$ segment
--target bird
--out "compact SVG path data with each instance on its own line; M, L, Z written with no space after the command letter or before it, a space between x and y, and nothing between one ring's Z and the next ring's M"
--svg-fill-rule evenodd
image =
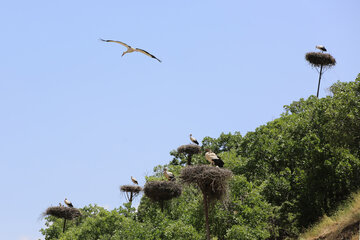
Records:
M105 40L100 38L101 41L107 42L111 42L120 44L126 47L127 49L126 51L122 53L122 57L123 56L127 53L135 52L139 52L144 54L157 60L160 62L161 62L161 60L157 58L153 55L146 51L142 49L136 48L134 48L128 45L127 44L120 41L110 40Z
M138 181L134 178L131 176L131 179L134 184L138 185Z
M326 52L328 50L322 45L318 45L315 47L323 52Z
M208 161L212 164L210 165L214 165L221 168L224 166L224 163L221 158L220 158L214 153L209 149L206 149L205 157L207 161Z
M199 142L195 139L197 138L192 137L192 134L190 134L190 140L197 145L199 145Z
M64 206L60 203L59 202L59 207L63 207Z
M170 181L175 181L176 180L174 174L172 172L166 171L168 170L165 166L164 171L164 176Z
M65 197L64 203L69 207L73 208L73 206L71 202L66 198Z

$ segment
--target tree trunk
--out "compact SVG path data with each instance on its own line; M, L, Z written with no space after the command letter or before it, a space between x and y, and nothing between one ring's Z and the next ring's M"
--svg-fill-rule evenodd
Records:
M317 92L317 99L319 95L319 93L320 84L322 73L323 65L321 65L319 75L318 87Z
M209 240L210 240L210 233L209 224L208 207L208 199L206 194L203 194L204 204L205 219L206 229L206 239Z

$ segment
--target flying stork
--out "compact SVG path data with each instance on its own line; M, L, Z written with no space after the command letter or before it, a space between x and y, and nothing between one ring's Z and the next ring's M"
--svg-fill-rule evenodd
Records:
M134 184L138 185L138 181L134 178L131 176L131 179Z
M328 50L322 45L318 45L315 47L323 52L326 52Z
M168 180L169 181L175 181L176 180L175 177L173 173L168 171L168 170L165 166L164 171L164 175Z
M101 41L108 42L112 42L120 44L126 47L127 49L126 51L122 53L122 57L123 56L127 53L135 52L139 52L144 54L157 60L160 62L162 61L160 60L153 55L146 51L142 49L136 48L134 48L128 45L127 44L120 41L110 40L105 40L100 38Z
M70 201L66 198L65 197L64 203L69 207L73 208L73 206L71 202L72 201Z
M210 165L216 165L214 166L220 167L222 168L224 164L224 162L214 153L209 149L206 149L205 157L207 161L208 161L212 164Z
M199 145L198 140L197 142L196 138L192 137L192 134L190 134L190 140L197 145Z

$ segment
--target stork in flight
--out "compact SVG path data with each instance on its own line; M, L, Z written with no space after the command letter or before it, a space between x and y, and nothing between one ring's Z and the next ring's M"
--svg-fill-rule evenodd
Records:
M190 134L190 140L197 145L199 145L199 142L195 139L197 138L192 137L192 134Z
M131 176L131 179L134 184L138 185L138 181L134 178Z
M318 45L315 47L323 52L326 52L328 50L322 45Z
M166 171L168 170L165 166L164 171L164 175L168 180L169 181L175 181L176 180L174 174L172 172Z
M214 165L221 168L224 166L224 162L214 153L209 149L206 149L205 157L207 161L208 161L212 164L210 165Z
M135 52L139 52L144 54L157 60L160 62L162 61L160 60L153 55L146 51L142 49L136 48L134 48L128 45L127 44L120 41L110 40L105 40L100 38L101 41L108 42L112 42L120 44L126 47L127 49L126 51L122 53L122 57L123 56L127 53Z
M66 198L65 197L64 203L69 207L73 208L73 206L71 202L72 201L70 201Z

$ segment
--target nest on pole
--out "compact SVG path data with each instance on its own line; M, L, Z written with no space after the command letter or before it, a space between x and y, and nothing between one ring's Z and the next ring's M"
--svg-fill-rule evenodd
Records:
M188 145L183 145L177 148L177 152L187 154L187 165L191 165L191 163L192 155L197 154L199 154L201 151L201 147L197 145L193 144L186 144Z
M150 181L145 184L144 188L144 192L147 197L154 201L160 202L163 201L170 200L173 198L179 197L181 195L182 191L181 185L177 183L174 181Z
M58 206L54 207L51 207L47 208L45 212L42 214L45 216L49 215L52 216L59 218L62 218L68 220L73 220L73 219L81 216L81 212L76 208L67 207L63 206Z
M205 220L206 235L206 239L209 240L211 239L210 234L209 211L209 204L211 201L223 199L226 196L228 188L228 180L232 177L232 173L229 169L224 169L207 165L199 165L195 166L188 166L182 169L180 177L181 181L185 184L192 185L196 185L202 192L203 196Z
M205 196L206 195L209 201L215 200L219 200L223 199L226 195L228 190L228 180L232 177L232 173L230 170L216 167L208 165L199 165L195 166L188 166L182 169L180 177L181 181L185 184L191 185L192 184L196 185L202 192Z
M197 154L201 152L201 147L197 145L193 144L186 144L188 145L183 145L177 148L177 151L180 153L184 153L194 155L192 154Z
M321 67L321 66L329 68L334 66L336 63L336 62L335 58L331 55L326 53L316 52L308 52L307 54L306 52L305 58L310 64L311 66L316 67Z
M142 187L135 185L124 185L120 186L120 191L124 193L126 197L129 202L132 202L133 198L135 197L143 190Z
M150 181L152 182L147 182L144 187L144 191L145 195L153 201L157 202L160 204L161 210L163 213L164 207L164 202L180 196L182 192L182 190L181 185L177 183L174 181Z

